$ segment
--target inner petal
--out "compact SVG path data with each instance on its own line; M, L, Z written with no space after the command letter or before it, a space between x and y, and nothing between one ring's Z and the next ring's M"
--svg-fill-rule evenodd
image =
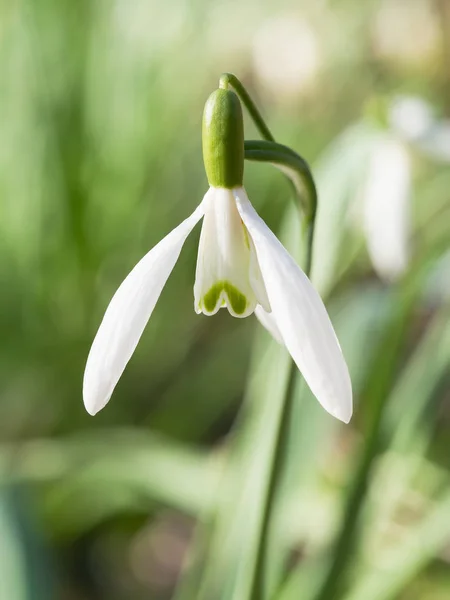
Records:
M243 315L246 310L248 302L247 297L229 282L225 280L216 282L204 296L202 300L204 310L209 313L216 311L216 307L222 307L226 306L231 308L232 312L238 315Z
M257 281L259 268L255 271L254 260L251 250L252 242L237 210L235 199L231 190L216 188L211 188L206 200L205 213L200 239L194 292L196 312L208 315L214 314L222 307L226 307L232 316L245 317L251 314L260 301L258 297L260 293L253 284L253 280Z

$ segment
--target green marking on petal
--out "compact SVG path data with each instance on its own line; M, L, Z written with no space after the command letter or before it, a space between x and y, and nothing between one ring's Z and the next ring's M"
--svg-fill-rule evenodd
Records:
M202 302L204 307L207 312L212 312L216 307L223 290L226 294L229 302L234 313L241 316L244 313L247 306L247 299L245 295L240 292L237 288L227 281L223 280L216 283L210 289L204 296Z

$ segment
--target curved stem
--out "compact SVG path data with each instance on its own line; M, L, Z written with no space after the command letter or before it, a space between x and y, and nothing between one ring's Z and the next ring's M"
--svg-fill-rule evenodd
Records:
M236 76L230 73L225 73L220 76L219 83L219 87L226 89L231 85L248 111L260 134L263 139L269 141L275 141L275 140L259 111L243 85Z
M306 249L304 267L304 271L307 276L310 277L311 273L313 252L312 251L314 240L314 235L315 227L314 229L315 221L315 213L314 216L310 221L303 225L303 238L305 239Z
M310 169L306 161L289 147L274 142L264 141L245 141L245 159L260 162L269 162L283 172L293 184L296 193L299 198L302 211L304 216L303 227L314 221L317 207L317 192L314 180Z
M226 89L231 86L235 91L244 105L263 139L262 141L245 141L245 159L273 163L289 178L301 203L301 207L306 217L306 221L314 221L317 201L317 194L313 178L307 162L289 147L276 143L275 139L254 102L241 82L233 73L223 73L219 80L219 87ZM305 203L305 194L309 202Z

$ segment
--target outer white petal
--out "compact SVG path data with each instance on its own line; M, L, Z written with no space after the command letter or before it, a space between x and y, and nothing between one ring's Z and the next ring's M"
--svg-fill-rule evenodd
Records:
M270 313L271 309L260 267L255 247L252 239L250 235L247 235L250 247L250 265L249 274L251 286L256 296L257 300L265 312ZM256 310L258 306L254 309Z
M345 422L349 422L352 412L352 390L348 369L326 310L320 297L308 279L290 255L256 212L249 201L244 190L240 188L236 195L238 210L254 242L272 311L283 340L287 348L317 399L328 412Z
M204 213L203 201L193 213L146 254L128 275L116 292L107 309L90 351L85 369L83 385L83 396L86 410L93 415L103 408L109 400L116 385L135 349L164 286L178 258L185 240Z
M450 162L450 121L448 119L437 121L435 124L418 142L418 147L424 152L434 159L440 160L446 162Z
M417 140L423 137L433 126L435 121L431 107L428 103L421 98L416 96L407 96L401 95L394 98L389 109L389 123L391 128L402 138L411 141Z
M407 266L409 257L410 210L411 184L411 170L409 156L402 143L392 138L385 138L377 144L371 158L367 180L364 192L364 226L369 254L375 269L381 277L391 280L396 278L403 273Z
M260 305L258 305L255 310L255 314L259 321L267 330L278 343L282 345L284 344L281 334L274 316L272 312L268 312Z

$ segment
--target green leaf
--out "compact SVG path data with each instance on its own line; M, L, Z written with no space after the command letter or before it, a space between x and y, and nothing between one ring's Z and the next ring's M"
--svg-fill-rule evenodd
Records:
M434 414L431 404L434 394L440 383L450 370L450 331L449 308L445 305L436 313L401 373L390 396L385 417L384 430L390 441L377 474L372 483L371 497L378 500L372 502L365 514L365 529L362 543L366 546L373 544L378 532L383 531L395 520L395 515L401 506L402 500L410 494L414 478L425 471L425 456L433 438ZM434 477L428 477L429 484L434 487ZM436 491L432 489L428 492L432 494Z
M15 454L15 479L21 481L50 483L44 496L46 512L60 534L79 533L90 528L114 514L126 510L148 510L150 500L167 505L194 516L212 511L212 499L220 472L209 458L207 454L184 445L171 442L162 437L132 430L111 430L106 433L92 435L79 435L59 440L40 440L23 444L19 453ZM10 450L4 446L0 448L0 473L6 470L10 456ZM78 510L73 512L73 506L77 506Z
M7 483L0 486L0 598L11 600L49 600L54 597L53 580L53 573L48 555L35 525L27 508L27 488Z
M410 359L401 374L393 390L386 417L388 427L395 432L390 447L396 451L405 451L413 440L415 432L419 424L423 419L427 420L427 410L433 393L444 376L449 372L450 360L450 309L447 305L436 313Z
M0 554L3 558L0 562L0 597L12 600L27 600L27 582L24 551L17 530L17 523L10 504L7 498L6 492L2 489L0 495Z
M423 519L406 533L402 542L395 547L384 552L382 558L382 564L373 567L365 577L345 596L345 600L395 600L407 585L436 555L450 540L450 532L448 524L448 519L450 512L450 488L447 487L445 493L435 501L434 505Z

